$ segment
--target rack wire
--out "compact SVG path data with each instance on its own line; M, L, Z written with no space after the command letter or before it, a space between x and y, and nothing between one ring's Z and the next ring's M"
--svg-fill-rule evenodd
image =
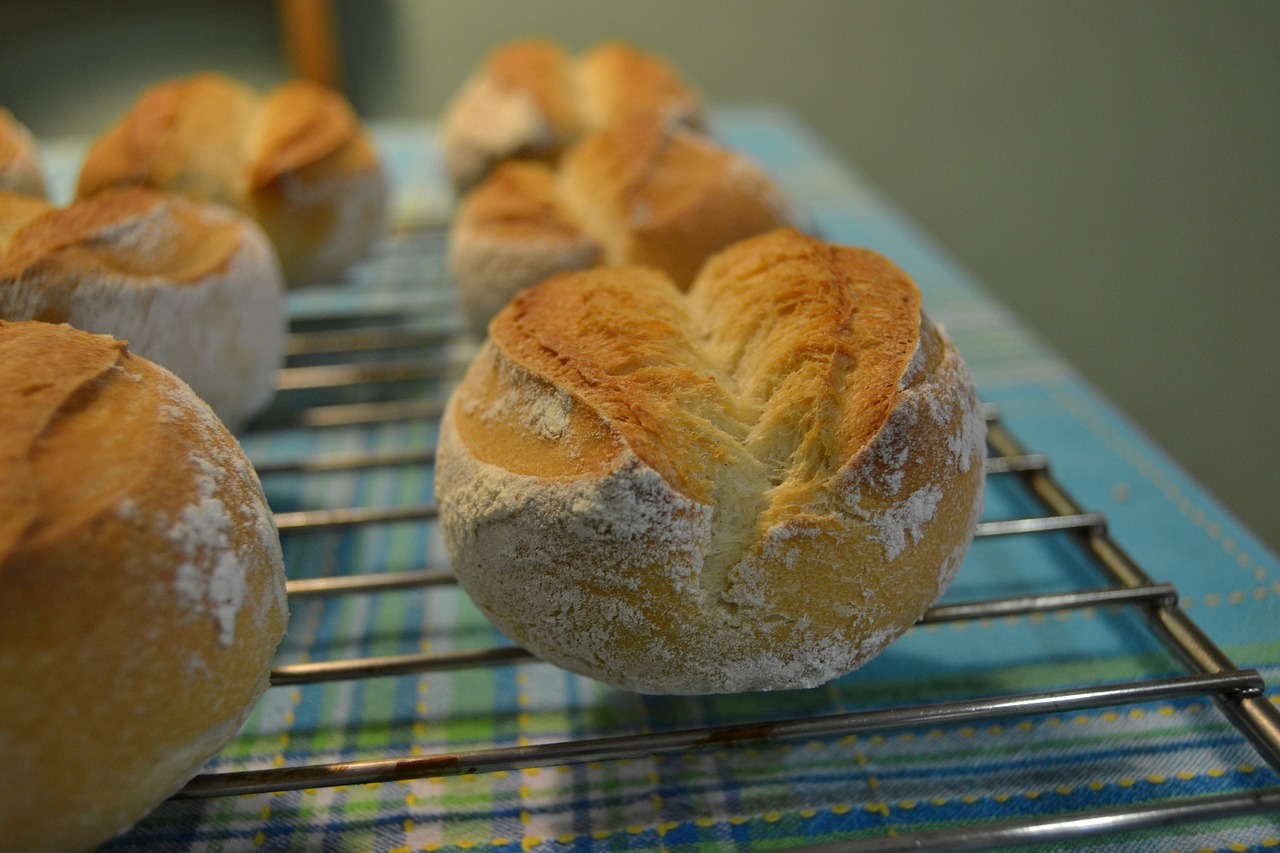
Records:
M988 722L1191 697L1209 697L1269 766L1280 771L1280 711L1267 699L1259 672L1239 669L1181 608L1175 587L1154 581L1110 535L1106 517L1081 507L1051 473L1049 459L1022 446L996 410L988 408L989 478L1015 480L1041 511L1026 516L982 522L977 537L1031 537L1063 531L1094 566L1101 583L1064 592L975 600L935 606L920 620L925 625L1094 608L1125 608L1184 667L1181 675L1062 689L647 733L636 733L422 756L390 755L378 759L207 773L197 776L177 795L182 798L216 797L532 768L712 749L737 748L796 738L875 734L949 724ZM453 329L446 301L409 297L353 313L296 312L288 366L280 380L281 396L302 395L303 404L278 406L253 428L257 431L382 424L440 418L439 395L427 400L411 391L423 382L450 383L465 365L467 350ZM1280 811L1280 786L1060 816L1045 816L823 846L817 850L962 850L1057 841ZM415 654L278 665L270 677L273 687L346 679L399 677L471 668L516 666L536 660L522 648L500 645L471 651ZM386 594L454 585L447 567L370 574L348 573L288 582L291 598ZM304 509L276 514L282 537L398 523L429 523L437 509L425 503L379 508ZM257 463L261 478L433 465L432 447L348 452ZM441 234L430 228L400 230L396 242L427 263L422 274L440 284Z

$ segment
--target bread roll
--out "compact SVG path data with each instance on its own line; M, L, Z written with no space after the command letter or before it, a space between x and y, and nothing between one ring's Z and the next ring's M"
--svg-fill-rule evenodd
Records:
M882 650L940 597L960 565L978 522L984 478L985 426L967 369L948 340L921 313L919 292L902 271L871 251L828 245L784 229L737 244L709 260L686 296L656 270L626 266L562 274L519 294L493 321L490 335L450 401L442 424L436 482L441 531L459 580L474 602L507 636L550 662L627 690L687 694L809 687L849 672Z
M646 117L620 122L578 140L555 167L532 163L503 163L461 201L449 235L448 255L450 271L468 327L481 336L493 315L519 291L558 271L585 268L596 264L652 266L669 274L680 288L687 288L700 266L712 253L737 241L795 222L796 215L777 186L744 156L719 146L701 133L661 119Z
M201 74L160 84L144 92L129 112L91 146L82 168L76 192L82 197L119 184L141 184L233 207L255 219L270 237L279 254L289 286L337 280L384 233L387 190L375 148L348 103L337 93L312 82L291 82L261 96L233 80L217 74Z
M567 154L559 171L559 192L565 206L604 247L606 264L652 266L665 272L682 288L687 288L709 255L735 242L792 223L796 216L780 189L750 159L717 144L703 134L669 122L643 118L614 125L584 139Z
M259 227L230 209L140 187L110 189L57 210L34 198L0 192L0 319L51 321L129 341L133 351L178 373L231 429L236 429L273 399L277 373L284 360L287 326L282 279L275 253Z
M668 62L617 40L600 43L582 54L576 64L573 83L583 127L589 130L603 129L618 122L640 117L658 118L670 124L679 124L696 129L704 129L706 120L702 99Z
M645 115L702 128L704 121L702 100L666 61L619 41L602 42L576 60L553 41L530 39L512 42L491 53L446 106L441 128L444 163L457 190L466 191L483 179L496 164L509 159L528 159L552 162L582 133L599 130L618 121Z
M6 851L84 851L129 827L180 787L238 731L267 685L269 665L288 620L279 540L258 480L236 442L192 391L168 371L128 352L125 343L50 323L0 323L0 550L0 800L0 838Z
M40 162L37 143L29 130L15 119L11 113L0 107L0 191L9 191L45 197L47 193Z
M486 180L462 199L448 235L447 262L467 329L482 338L490 319L521 289L535 284L556 272L588 268L604 262L603 248L564 207L558 196L554 172L545 164L513 161L499 165Z

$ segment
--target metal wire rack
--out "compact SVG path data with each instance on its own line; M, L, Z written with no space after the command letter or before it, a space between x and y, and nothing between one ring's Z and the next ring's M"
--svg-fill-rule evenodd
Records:
M1264 694L1264 681L1256 671L1240 670L1180 608L1178 590L1153 580L1108 533L1107 519L1078 505L1051 473L1048 458L1023 447L993 409L989 411L989 479L1015 480L1040 509L1035 515L982 522L977 537L1033 537L1063 530L1097 570L1100 585L1056 593L986 599L936 606L922 618L923 625L1102 607L1127 609L1184 667L1182 675L1076 688L716 726L420 756L395 754L380 759L201 774L177 795L183 798L216 797L594 762L713 748L734 748L791 738L858 735L1112 707L1195 696L1210 698L1269 766L1280 771L1280 713ZM465 365L465 345L459 345L446 298L440 298L442 236L436 229L401 229L381 258L378 274L413 286L354 297L354 313L295 312L289 365L280 378L282 404L254 425L257 432L377 424L439 418L439 394L429 399L411 391L424 383L449 383ZM1055 841L1280 811L1280 786L1056 817L1039 817L823 847L844 850L961 850ZM477 650L312 662L276 666L272 686L311 684L328 680L394 677L478 667L505 667L533 661L531 654L511 645ZM372 574L352 572L289 582L290 597L386 594L454 584L447 567ZM429 522L436 514L430 503L378 508L303 509L276 514L281 536L403 522ZM345 452L258 463L263 479L399 466L431 466L432 447Z

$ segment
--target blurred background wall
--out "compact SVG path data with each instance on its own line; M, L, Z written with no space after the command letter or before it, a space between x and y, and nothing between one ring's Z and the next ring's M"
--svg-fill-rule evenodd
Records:
M542 34L577 49L616 35L670 58L713 102L772 102L788 108L922 227L1266 540L1280 550L1280 334L1280 2L1125 0L886 2L867 0L648 0L624 4L565 0L469 0L334 0L345 91L367 118L422 119L438 115L446 99L487 49L507 39ZM263 87L287 76L277 9L269 0L117 0L113 2L6 0L0 4L0 101L42 136L97 133L127 106L139 89L161 78L213 67Z

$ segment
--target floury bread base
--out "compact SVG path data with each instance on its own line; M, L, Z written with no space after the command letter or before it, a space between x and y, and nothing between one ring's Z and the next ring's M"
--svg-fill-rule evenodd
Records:
M652 693L711 693L813 686L844 674L879 653L940 597L962 562L981 512L986 429L968 372L949 341L921 314L919 292L901 271L873 252L830 246L785 229L738 244L710 260L685 296L662 274L635 267L564 274L523 292L494 320L486 343L450 402L443 423L436 473L441 529L459 580L480 609L513 640L553 663L622 688Z

